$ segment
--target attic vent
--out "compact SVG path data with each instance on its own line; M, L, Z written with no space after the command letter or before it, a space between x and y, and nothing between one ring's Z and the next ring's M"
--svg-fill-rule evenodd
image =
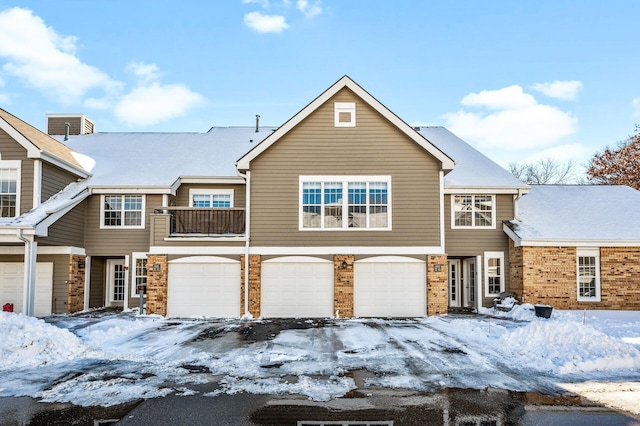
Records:
M334 123L335 127L356 127L356 104L353 102L336 102L334 105Z

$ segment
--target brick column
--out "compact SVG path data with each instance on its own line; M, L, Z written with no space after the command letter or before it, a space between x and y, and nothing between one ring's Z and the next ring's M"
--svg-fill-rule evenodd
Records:
M342 318L352 318L354 314L354 255L334 255L334 316ZM343 269L343 262L346 262L346 267Z
M427 259L427 315L430 316L444 314L448 313L448 294L447 263L447 254L443 255L429 255Z
M260 317L261 313L260 311L261 307L261 255L250 255L249 260L249 313L255 318Z
M68 312L72 313L84 310L84 295L85 273L85 266L86 256L80 255L69 255L68 288Z
M148 255L147 262L147 314L158 314L164 316L167 314L167 293L168 271L168 259L167 255Z

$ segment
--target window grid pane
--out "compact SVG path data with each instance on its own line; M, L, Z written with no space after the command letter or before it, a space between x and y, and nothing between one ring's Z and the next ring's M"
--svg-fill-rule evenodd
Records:
M386 228L388 225L388 207L387 209L388 198L387 183L383 182L373 182L369 184L369 200L370 204L369 219L369 228Z
M211 207L211 200L209 195L205 194L195 194L192 198L192 203L193 207L198 208L207 208Z
M490 294L496 294L500 293L501 289L501 267L499 258L489 258L488 261L488 290Z
M321 192L322 190L320 182L305 182L303 185L303 228L321 228L321 199L322 201Z
M135 294L141 294L137 286L146 286L147 280L147 259L136 259L135 274L135 283L136 287L135 290Z
M578 256L578 274L579 296L587 298L594 298L597 296L596 281L596 257L592 256Z
M324 228L342 228L342 183L338 182L326 182L324 185L324 194L323 198L324 202Z
M490 195L458 195L454 197L454 226L459 227L489 227L493 225L493 197Z
M142 196L138 195L132 196L113 196L109 195L104 197L104 212L103 225L108 227L127 226L142 226L143 202Z
M349 182L348 187L348 205L349 213L348 227L353 228L366 228L366 222L367 211L366 202L366 182Z

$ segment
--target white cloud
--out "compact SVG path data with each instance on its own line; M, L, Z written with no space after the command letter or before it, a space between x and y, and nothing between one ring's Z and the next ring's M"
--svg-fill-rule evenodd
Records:
M632 103L634 108L634 114L633 112L634 117L640 117L640 97L633 99Z
M78 101L89 91L97 89L107 92L115 92L121 88L121 83L112 80L108 75L96 68L80 61L75 55L77 38L73 36L62 36L46 25L40 17L33 15L32 11L17 7L0 11L0 56L8 60L2 67L6 73L24 80L33 87L42 90L62 103L72 103Z
M264 15L260 12L252 12L246 14L244 17L244 23L250 28L261 33L279 33L288 28L288 26L285 21L285 17L280 15Z
M550 159L561 162L566 162L572 160L577 164L578 164L586 158L592 153L592 150L578 143L574 143L572 144L565 144L549 148L541 151L531 156L524 161L527 162L534 162L539 160Z
M485 90L478 93L472 93L466 96L461 100L461 104L467 106L481 106L496 110L525 108L533 106L537 103L535 99L532 95L524 93L521 86L515 85L501 89L490 91Z
M150 64L139 62L133 62L128 65L127 69L137 76L142 84L147 83L158 80L161 74L160 74L158 66L154 63Z
M129 125L151 125L177 117L185 115L188 109L201 103L205 100L200 94L193 92L183 84L161 85L155 81L151 85L137 87L121 99L115 107L115 113L117 118Z
M242 0L242 3L245 4L251 4L255 3L260 4L264 8L268 8L269 6L269 0Z
M297 0L297 8L308 18L316 16L322 13L322 9L320 5L320 1L315 2L314 4L310 4L308 0Z
M549 97L565 100L574 100L576 97L578 92L583 86L582 82L573 80L575 81L556 81L549 83L538 83L531 86L531 88Z
M470 94L464 97L461 102L464 106L479 107L485 107L494 111L489 113L479 112L470 112L462 110L444 115L448 128L457 135L484 148L497 148L514 150L535 148L551 146L557 143L564 137L572 134L577 131L577 119L570 114L552 106L539 104L532 95L523 92L521 86L512 86L503 89Z

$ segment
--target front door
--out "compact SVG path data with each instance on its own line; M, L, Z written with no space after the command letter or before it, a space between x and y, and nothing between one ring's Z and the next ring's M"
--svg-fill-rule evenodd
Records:
M460 259L449 259L448 262L448 269L449 291L449 307L461 307L460 280Z
M464 277L465 307L475 307L476 299L476 288L477 280L476 263L475 258L470 258L463 261Z
M106 262L106 278L107 282L106 303L107 306L122 306L124 302L126 281L126 271L123 259L108 259Z

